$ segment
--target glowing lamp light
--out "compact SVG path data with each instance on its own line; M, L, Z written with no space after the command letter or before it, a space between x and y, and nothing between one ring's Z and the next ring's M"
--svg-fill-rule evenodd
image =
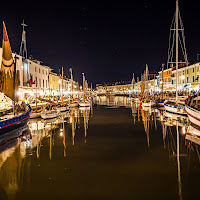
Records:
M59 80L59 84L61 84L61 80Z
M19 91L17 93L17 95L21 96L19 95L23 94Z
M43 91L40 91L40 95L43 95Z

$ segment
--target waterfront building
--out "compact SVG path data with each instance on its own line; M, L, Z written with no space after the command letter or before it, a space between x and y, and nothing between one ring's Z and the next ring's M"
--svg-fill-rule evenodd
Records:
M57 96L59 94L61 85L62 84L61 81L61 77L55 73L54 72L50 72L49 75L49 86L50 94L54 96Z
M193 64L188 66L182 67L178 69L178 90L184 91L188 91L190 92L192 90L198 91L199 89L200 79L199 81L200 71L200 62ZM171 82L173 90L175 89L176 79L176 70L173 70L172 73L172 82Z
M173 68L171 67L169 68L162 71L164 72L160 71L159 74L159 87L161 91L162 87L162 83L163 85L163 90L166 91L170 91L172 88L172 72Z

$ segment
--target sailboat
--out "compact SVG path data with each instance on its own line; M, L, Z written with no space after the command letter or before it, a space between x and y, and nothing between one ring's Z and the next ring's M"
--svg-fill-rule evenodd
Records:
M148 85L148 67L146 64L146 71L145 75L146 75L145 79L145 83L146 97L145 96L141 102L142 106L144 107L148 107L155 106L156 105L155 101L150 98L149 96Z
M157 99L156 100L157 106L162 107L164 107L164 100L165 102L163 95L163 81L164 83L163 79L163 75L164 71L163 73L164 67L164 63L162 66L162 97L160 97Z
M62 83L61 96L62 102L60 106L57 106L57 110L59 110L61 112L65 112L67 109L66 105L64 105L63 100L63 66L62 69Z
M184 38L184 28L180 17L180 13L178 4L178 0L176 0L176 10L174 26L174 27L170 30L175 31L176 41L176 63L175 61L176 67L176 100L167 100L164 102L164 106L166 110L166 111L171 112L178 114L186 115L185 108L185 102L179 101L178 100L178 64L183 62L179 62L179 42L180 38L179 31L180 29L182 32L182 36L185 50L184 53L184 58L186 62L184 63L188 64L186 51ZM175 45L172 45L172 49L170 53L169 51L169 57L172 57L173 51L173 46ZM169 58L168 59L168 63L172 63L174 62L169 62ZM179 25L179 21L180 23L180 28ZM169 48L170 50L170 47Z
M38 97L37 99L37 84L38 86L37 81L37 76L36 79L36 95L35 106L36 104L35 110L32 109L30 117L32 119L41 117L42 109L38 110L38 106L37 101Z
M192 123L198 126L200 126L200 106L199 101L200 103L200 97L199 95L195 95L195 96L190 97L187 102L185 106L185 109L189 119Z
M18 99L16 95L16 92L18 88L19 84L19 82L16 71L16 65L17 57L15 54L15 58L13 61L12 53L7 33L4 21L3 23L3 38L2 51L3 49L2 58L0 78L0 92L1 92L8 97L13 101L13 114L9 113L3 116L1 116L0 121L0 134L2 134L15 129L27 123L30 117L31 109L30 105L24 105L20 107L19 105L15 105Z
M79 105L77 101L74 100L73 91L73 81L72 68L70 68L71 76L71 94L69 106L70 108L73 107L78 107L78 105Z
M79 106L84 107L90 107L90 103L87 99L86 101L85 88L85 78L84 73L82 73L83 75L83 99L80 103L79 101Z

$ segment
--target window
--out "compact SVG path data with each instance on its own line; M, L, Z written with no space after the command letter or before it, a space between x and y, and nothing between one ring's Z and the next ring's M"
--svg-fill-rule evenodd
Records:
M172 80L172 84L174 84L174 80Z
M37 68L35 66L35 72L37 72Z
M40 72L40 67L39 69L39 74Z
M193 74L194 72L194 67L193 69Z
M194 81L194 75L193 77L193 83Z
M187 77L187 84L189 82L188 78L190 77Z
M187 74L189 74L189 70L187 68Z
M44 74L44 70L42 70L43 75Z
M39 77L39 86L41 89L41 79Z
M43 89L44 87L44 78L43 80Z
M183 70L183 74L184 76L184 72Z
M199 70L199 66L197 66L197 73Z
M46 88L48 88L47 81L46 79Z

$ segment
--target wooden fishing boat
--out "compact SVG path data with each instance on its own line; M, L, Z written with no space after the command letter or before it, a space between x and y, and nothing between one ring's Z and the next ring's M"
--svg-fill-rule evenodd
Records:
M19 101L18 100L16 93L17 89L18 91L19 82L16 71L16 67L17 57L15 54L15 59L13 59L12 53L7 33L6 28L4 22L3 23L3 41L2 50L3 48L1 68L0 79L1 84L0 85L0 92L1 92L12 100L14 105L12 113L8 113L5 115L1 115L0 120L0 134L5 134L9 131L11 131L21 126L26 124L30 117L31 109L30 105L22 104L20 105L22 106L15 104Z
M186 115L185 108L185 103L181 101L171 100L165 100L164 105L164 106L166 110L166 111L171 112L176 114L185 115Z
M85 88L85 78L84 73L82 73L83 75L83 99L80 103L79 101L79 106L84 107L90 107L90 102L86 99Z
M51 110L41 113L41 118L44 119L50 119L55 118L59 116L60 112L59 110Z
M190 97L188 100L186 106L185 104L185 109L189 119L192 123L198 126L200 126L200 96L192 96L194 97Z

